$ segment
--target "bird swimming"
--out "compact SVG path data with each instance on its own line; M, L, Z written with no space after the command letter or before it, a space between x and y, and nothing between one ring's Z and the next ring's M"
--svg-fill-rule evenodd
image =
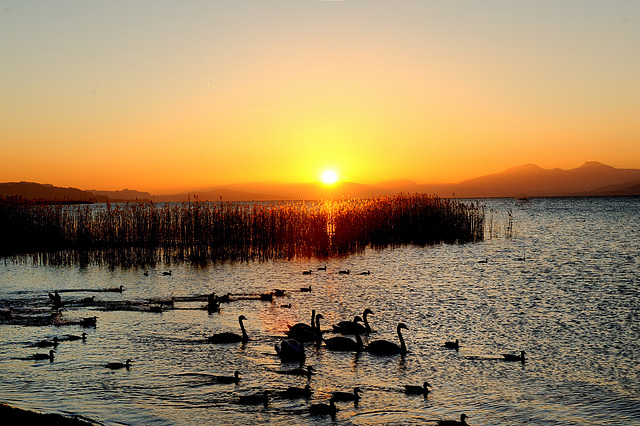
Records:
M312 274L312 270L305 270L304 272L303 270L303 275L310 275Z
M93 317L82 318L80 321L80 325L84 326L85 327L96 327L97 323L97 317L95 316Z
M524 363L526 359L525 356L526 352L521 350L520 355L510 354L503 354L503 357L505 361L519 361L523 363Z
M48 354L37 353L32 355L28 357L28 359L39 360L46 360L48 359L52 363L54 359L54 355L55 351L54 350L50 350Z
M370 353L378 355L388 355L399 354L403 355L406 354L407 350L405 342L401 332L402 329L409 329L404 323L399 323L397 327L397 332L400 343L400 346L394 343L386 340L376 340L372 342L363 349Z
M310 398L313 392L309 384L304 387L297 387L293 386L289 387L285 390L279 393L280 396L284 398L294 399L299 398L306 398L306 399Z
M299 342L311 342L315 341L319 342L322 338L322 333L320 329L320 319L325 318L320 314L315 315L315 310L312 310L312 321L315 317L315 326L312 322L312 326L302 323L298 323L291 327L287 332L287 336L296 340Z
M446 348L451 349L455 349L457 352L459 349L459 340L457 339L454 341L445 341L443 346Z
M47 340L43 340L35 344L34 346L42 348L47 347L57 347L59 342L59 341L58 337L54 337L51 341Z
M350 269L346 269L348 270L341 270L340 269L339 274L347 275L350 274Z
M303 292L311 292L311 285L307 286L309 287L304 287L300 288L300 291Z
M309 408L310 413L315 415L326 414L330 414L332 417L335 416L337 409L335 405L335 402L333 398L331 398L329 404L324 403L312 404Z
M61 341L74 341L81 340L86 341L87 333L85 332L83 332L81 336L72 335L68 335L58 340Z
M354 387L353 391L351 392L337 391L332 393L332 399L336 401L357 401L361 398L359 394L364 392L358 387Z
M221 383L233 383L238 384L240 380L240 372L236 370L233 376L217 375L213 376L213 380L216 382Z
M406 385L404 386L406 395L407 394L422 394L426 396L429 392L429 391L428 387L432 386L427 382L425 381L422 386L410 385Z
M361 352L363 349L363 343L359 333L355 333L355 341L349 338L341 336L337 336L324 340L326 348L330 350L339 351L350 351Z
M366 308L363 312L362 317L358 316L355 316L353 321L342 321L337 324L332 326L334 332L345 334L354 334L357 332L361 334L368 334L372 332L372 330L368 322L368 315L374 315L370 308ZM358 323L362 322L364 325Z
M239 315L238 319L242 333L242 335L230 332L217 333L208 338L208 343L220 344L229 343L246 342L249 340L243 322L247 318L243 315Z
M275 371L276 373L281 374L289 375L302 376L306 376L309 380L311 377L311 375L315 374L313 370L314 370L312 366L308 366L305 368L297 368L290 370L285 370L283 371L279 370Z
M162 272L162 275L165 276L170 276L172 275L172 271L171 268L168 272L166 271Z
M104 366L110 369L119 369L126 368L127 370L130 368L132 360L128 359L125 363L115 362L108 363Z
M460 421L454 420L442 420L438 421L438 426L469 426L466 422L467 415L463 413L463 414L460 415Z
M359 273L359 275L370 275L370 271L368 270L369 271L364 271Z
M281 360L286 362L291 361L297 361L302 362L305 358L304 346L303 342L299 342L294 339L289 339L282 341L280 345L274 345L277 354Z
M251 405L264 404L265 408L268 406L268 399L269 391L265 390L262 394L240 395L238 403L246 405Z
M318 267L317 270L321 270L325 271L327 270L327 266L325 265L322 267Z

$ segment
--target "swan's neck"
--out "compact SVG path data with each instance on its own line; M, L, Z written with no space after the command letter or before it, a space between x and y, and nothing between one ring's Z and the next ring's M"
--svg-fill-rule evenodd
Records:
M316 322L315 315L315 310L312 310L311 323L310 323L312 330L314 327Z
M402 335L401 329L402 328L398 327L397 331L401 346L401 353L404 354L407 352L405 341Z
M241 329L242 333L242 337L243 341L247 341L248 340L248 336L243 323L243 320L239 320L239 322Z
M369 333L371 332L371 328L368 322L367 315L368 317L368 312L363 314L363 320L367 333Z

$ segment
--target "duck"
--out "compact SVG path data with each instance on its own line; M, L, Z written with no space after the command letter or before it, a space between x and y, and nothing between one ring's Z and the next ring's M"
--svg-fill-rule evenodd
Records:
M403 323L399 323L397 327L397 332L400 343L400 346L394 343L386 340L376 340L372 342L363 349L370 353L378 355L391 355L398 354L405 355L407 351L406 345L404 339L400 330L404 329L408 330L408 327Z
M327 266L325 265L321 267L318 267L317 270L321 271L319 270L325 271L327 270Z
M445 341L443 346L446 348L451 349L455 349L457 352L459 349L459 340L457 339L454 341Z
M349 392L339 391L333 392L332 397L335 401L357 401L361 398L359 394L364 392L358 387L354 387L353 392Z
M32 355L28 357L28 359L39 360L50 360L50 362L53 362L54 358L55 351L54 350L50 350L48 354L37 353Z
M132 360L128 359L125 363L117 362L111 362L106 364L105 366L110 369L119 369L126 368L127 370L130 368Z
M301 273L304 275L310 275L312 274L312 270L306 270Z
M437 422L438 426L469 426L466 422L467 415L463 413L463 414L460 415L460 421L454 420L441 420Z
M428 387L432 386L427 382L425 381L422 386L412 385L406 385L404 386L406 395L407 394L422 394L426 396L429 392L429 391Z
M518 261L525 261L526 259L526 257L524 256L523 257L519 257L515 259Z
M143 274L145 276L149 276L149 274L148 270L145 270Z
M526 352L521 350L520 355L510 354L503 354L504 361L519 361L523 363L524 363L526 359L525 356Z
M363 343L359 333L355 333L355 341L349 338L341 336L338 336L323 340L327 349L337 351L350 351L361 352L363 349Z
M309 380L311 377L311 375L315 374L314 370L312 366L308 366L305 368L297 368L289 370L279 371L275 371L276 373L281 374L299 376L306 376Z
M350 269L346 269L348 270L341 270L340 269L339 274L347 275L350 274Z
M280 391L280 396L284 398L294 399L299 398L306 398L306 399L310 398L313 392L309 384L304 387L298 387L292 386L281 392Z
M242 333L242 336L235 333L229 332L218 333L208 338L208 343L220 344L229 343L246 342L249 340L243 322L247 318L243 315L239 315L238 319Z
M368 270L366 271L360 272L359 275L370 275L370 271Z
M61 339L58 340L65 341L75 341L79 340L86 341L87 333L85 332L83 332L81 336L71 335L67 335Z
M124 286L122 285L118 286L120 287L115 287L107 289L107 292L117 292L122 293L124 289Z
M85 327L96 327L97 323L97 317L95 316L93 317L82 318L80 321L80 325L84 326Z
M285 296L286 289L274 289L273 291L275 296L280 297L281 297Z
M304 287L300 288L300 292L311 292L311 285L307 286L309 287Z
M313 404L309 406L309 410L312 415L330 414L331 416L335 416L337 409L335 405L335 401L334 398L330 398L329 404L323 403Z
M486 259L479 260L477 263L485 264L488 263L488 258L484 258Z
M289 339L282 341L280 345L276 344L274 347L277 354L281 360L286 362L291 361L297 361L302 362L305 358L304 346L303 342L299 342L294 339Z
M238 384L240 380L240 372L236 370L233 376L217 375L213 376L213 380L216 382L221 383L233 383Z
M165 276L171 276L172 274L172 270L170 269L171 270L162 272L162 275Z
M59 341L58 337L54 337L51 341L47 340L43 340L35 344L34 346L42 348L47 347L57 347L59 343Z
M265 408L268 406L268 399L269 391L267 390L260 394L243 395L239 396L239 404L250 405L264 404Z

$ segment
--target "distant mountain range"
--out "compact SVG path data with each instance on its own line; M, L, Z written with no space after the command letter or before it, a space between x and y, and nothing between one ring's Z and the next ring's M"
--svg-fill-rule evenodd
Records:
M307 183L289 184L273 182L265 182L230 185L185 193L168 195L153 195L149 193L126 189L119 191L82 190L75 188L64 188L28 182L0 183L0 196L20 195L24 198L57 202L92 202L145 201L166 202L196 200L206 201L305 200L333 199L346 197L363 198L379 195L391 195L399 193L426 193L448 198L514 197L518 198L552 196L622 196L627 195L640 196L640 169L619 169L596 162L588 162L572 170L544 169L532 164L517 166L499 173L484 176L452 184L419 184L406 180L387 181L372 185L365 185L353 183L340 183L330 187L317 183Z

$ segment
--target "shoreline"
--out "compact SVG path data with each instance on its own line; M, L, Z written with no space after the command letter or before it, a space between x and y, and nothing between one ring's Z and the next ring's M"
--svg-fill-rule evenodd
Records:
M18 408L0 401L0 419L7 424L21 425L44 424L48 426L95 426L101 424L90 419L82 418L82 416L65 415L52 413L42 413L30 410Z

